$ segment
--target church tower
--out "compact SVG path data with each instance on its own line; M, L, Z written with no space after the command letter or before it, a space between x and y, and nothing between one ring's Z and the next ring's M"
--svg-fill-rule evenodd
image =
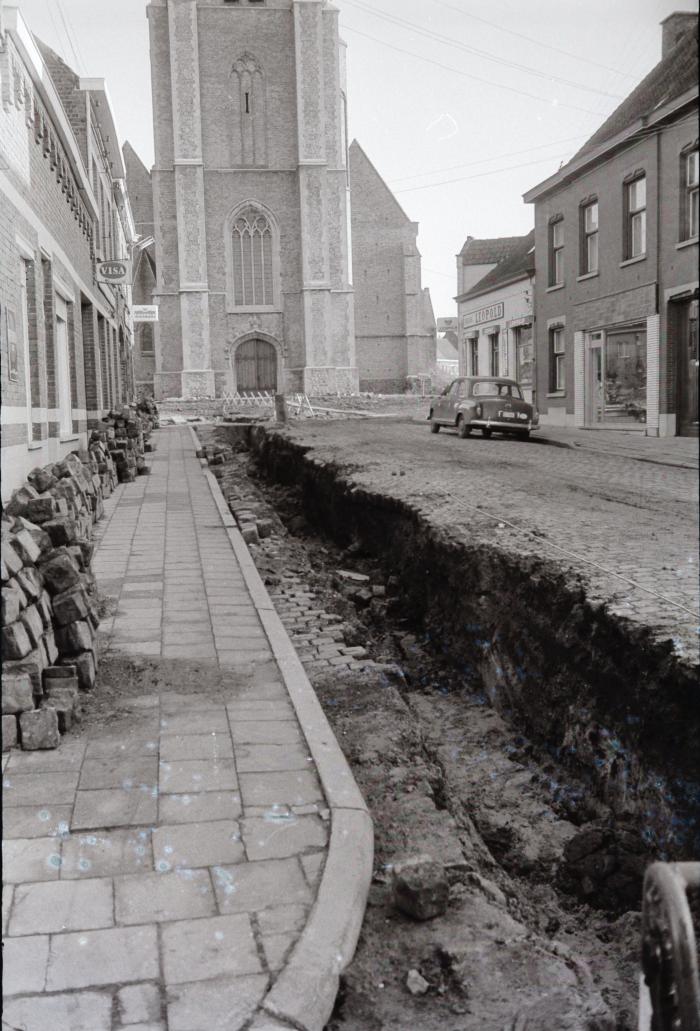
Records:
M357 391L350 244L344 46L338 35L338 12L328 0L150 0L149 10L155 145L153 185L157 280L154 302L159 305L156 345L155 397L220 396L223 390L267 390L313 394Z

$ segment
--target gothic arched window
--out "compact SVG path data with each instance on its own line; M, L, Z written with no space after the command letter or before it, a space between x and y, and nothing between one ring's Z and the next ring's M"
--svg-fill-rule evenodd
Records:
M268 307L274 305L274 241L272 225L266 215L256 208L248 207L239 213L232 221L232 269L233 303L235 307Z
M267 160L266 96L264 77L262 68L254 56L246 52L233 64L232 73L231 99L233 106L233 164L245 167L265 167Z

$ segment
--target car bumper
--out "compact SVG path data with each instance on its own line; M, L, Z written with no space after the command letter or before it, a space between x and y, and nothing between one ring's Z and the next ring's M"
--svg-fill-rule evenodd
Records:
M493 429L514 432L531 431L539 428L539 422L530 420L525 421L521 420L506 421L493 419L472 419L469 424L470 427Z

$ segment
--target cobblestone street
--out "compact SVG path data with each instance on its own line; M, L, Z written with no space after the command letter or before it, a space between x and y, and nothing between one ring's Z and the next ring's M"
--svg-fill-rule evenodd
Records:
M502 439L482 440L478 435L463 441L448 429L433 437L424 421L375 420L327 422L321 429L311 423L297 424L291 432L293 439L312 449L311 457L335 463L349 471L355 484L413 502L436 525L448 528L464 539L499 543L499 547L545 557L576 573L588 586L589 598L606 602L611 609L674 641L676 653L698 661L698 481L696 451L692 442L682 442L674 459L667 444L629 434L624 444L597 444L596 435L551 433L555 444L583 438L588 447L548 446L540 440L523 443ZM609 452L591 449L595 446L615 448Z

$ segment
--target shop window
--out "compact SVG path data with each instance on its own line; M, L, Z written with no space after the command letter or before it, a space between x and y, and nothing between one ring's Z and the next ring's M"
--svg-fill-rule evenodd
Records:
M624 260L628 260L646 255L646 233L647 223L646 200L646 176L641 176L625 184L625 196L624 200L625 222Z
M580 269L582 275L598 272L599 249L598 242L599 223L598 201L596 200L581 206L580 211L581 264Z
M549 228L549 286L555 286L562 285L564 281L564 223L563 218L559 217L550 223Z
M563 392L565 388L565 332L564 327L554 327L549 330L549 353L550 357L549 370L549 392Z
M695 149L682 155L681 180L681 201L682 205L681 218L681 241L697 238L699 234L699 150Z
M469 374L473 376L479 376L479 356L478 352L479 348L479 338L477 336L469 338Z
M490 376L498 376L500 373L499 350L499 332L495 331L494 333L489 334L489 360Z

